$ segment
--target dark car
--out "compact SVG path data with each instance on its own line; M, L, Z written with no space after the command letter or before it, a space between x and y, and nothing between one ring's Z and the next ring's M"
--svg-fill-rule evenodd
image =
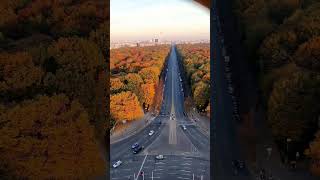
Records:
M137 148L139 145L137 142L135 143L130 147L133 149Z
M140 152L143 148L142 146L139 146L133 149L133 153L136 154Z

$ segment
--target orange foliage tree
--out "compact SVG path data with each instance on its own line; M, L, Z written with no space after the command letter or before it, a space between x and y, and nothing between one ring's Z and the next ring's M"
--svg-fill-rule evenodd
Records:
M153 103L155 92L155 84L153 83L149 83L147 84L143 84L141 85L142 99L142 103L147 110L149 109L149 108Z
M1 126L0 133L0 151L1 155L0 160L0 167L6 167L5 170L11 174L10 178L43 179L51 178L54 179L73 179L71 178L84 179L91 178L95 176L102 175L105 171L105 165L99 152L98 147L94 138L93 128L89 123L89 119L88 114L81 104L76 100L71 101L67 96L62 94L50 97L46 96L41 96L33 100L28 100L9 109L0 108L0 122Z
M125 92L123 92L113 95L111 95L110 100L110 114L112 119L117 120L135 120L140 118L143 116L143 112L141 107L140 106L137 96L133 93L129 91Z

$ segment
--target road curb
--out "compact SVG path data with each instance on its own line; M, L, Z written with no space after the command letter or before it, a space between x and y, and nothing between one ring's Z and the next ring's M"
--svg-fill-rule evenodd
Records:
M135 130L130 133L129 133L125 136L116 140L111 140L111 135L110 138L110 144L114 144L121 141L126 139L140 132L152 122L156 117L157 116L151 116L151 119L147 121L147 123L141 127ZM147 119L146 115L141 121L145 120Z

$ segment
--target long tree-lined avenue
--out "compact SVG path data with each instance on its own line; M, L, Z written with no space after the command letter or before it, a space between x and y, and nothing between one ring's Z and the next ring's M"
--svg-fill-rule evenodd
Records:
M148 125L144 129L133 135L121 141L111 144L111 166L118 160L122 160L122 165L116 168L111 168L111 179L144 179L142 178L151 179L209 179L210 176L209 165L210 156L209 151L210 146L209 137L204 134L186 115L184 108L184 91L182 86L180 70L178 64L178 60L176 52L176 46L172 45L166 69L164 69L166 72L163 94L163 99L161 109L159 115ZM145 148L139 154L133 154L131 147L136 142ZM155 160L158 155L164 155L164 160ZM152 130L156 132L151 136L147 135Z

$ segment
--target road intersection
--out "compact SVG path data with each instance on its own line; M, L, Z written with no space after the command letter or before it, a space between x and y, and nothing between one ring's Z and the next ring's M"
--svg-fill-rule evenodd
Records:
M110 169L110 179L114 180L141 179L167 179L203 180L210 179L210 141L208 136L204 135L200 129L186 115L184 111L184 96L180 76L178 62L175 45L172 45L166 74L165 81L163 101L160 113L149 125L139 132L117 143L111 144L110 153L111 165L119 159L123 162L120 167ZM137 154L132 154L131 145L137 142L144 147L143 151ZM156 156L160 154L166 157L162 160L157 160ZM151 137L147 134L152 130L156 131ZM138 176L142 171L144 175ZM185 130L181 127L186 126Z

